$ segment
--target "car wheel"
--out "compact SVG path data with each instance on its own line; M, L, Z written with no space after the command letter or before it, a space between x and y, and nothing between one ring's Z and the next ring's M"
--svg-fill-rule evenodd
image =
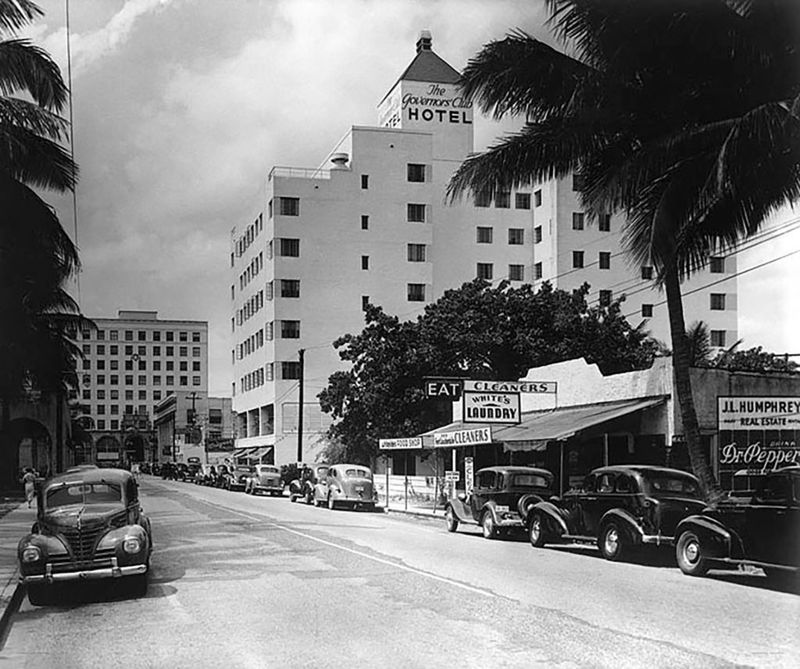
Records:
M532 546L537 548L544 547L546 543L545 528L544 520L540 512L534 512L529 525L529 539Z
M314 497L313 497L312 493L308 493L306 496L305 501L307 505L311 505L315 503Z
M459 522L455 515L451 506L448 506L445 513L446 523L446 527L448 532L456 532Z
M610 561L618 561L622 559L624 552L624 540L622 532L617 523L612 521L607 524L602 531L598 541L598 545L601 553L604 558Z
M49 590L47 586L43 584L31 583L33 584L28 584L27 589L28 598L31 604L35 606L43 606L47 604L49 600Z
M333 510L335 510L336 506L336 502L335 501L331 495L329 495L327 499L327 503L328 509Z
M294 494L290 494L289 498L291 503L294 503L296 500L296 498Z
M684 574L695 576L702 576L709 570L709 562L703 555L701 543L699 538L695 532L691 531L686 531L680 535L676 544L676 559L679 567Z
M498 535L498 531L495 525L491 512L486 511L481 518L481 525L484 538L491 539L495 539Z

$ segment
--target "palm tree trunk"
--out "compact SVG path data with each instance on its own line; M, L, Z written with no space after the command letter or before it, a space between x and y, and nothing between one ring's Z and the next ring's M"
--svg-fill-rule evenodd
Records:
M684 437L693 471L700 481L706 499L712 503L720 497L721 493L702 447L699 425L695 408L690 378L691 352L686 332L679 277L676 264L672 263L670 267L665 268L664 281L669 317L673 361L674 390L680 410Z

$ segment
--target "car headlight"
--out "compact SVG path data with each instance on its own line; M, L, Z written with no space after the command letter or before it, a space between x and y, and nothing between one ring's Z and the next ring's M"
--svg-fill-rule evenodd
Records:
M41 559L42 555L40 548L34 545L27 545L23 550L21 555L21 559L23 563L31 563L39 561Z
M142 547L142 543L139 537L133 536L126 536L124 540L122 545L124 552L130 554L134 554L140 552Z

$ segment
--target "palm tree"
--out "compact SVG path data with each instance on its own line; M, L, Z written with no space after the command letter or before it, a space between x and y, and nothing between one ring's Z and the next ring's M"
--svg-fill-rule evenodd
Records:
M68 125L59 113L67 101L67 90L57 66L47 53L24 39L0 39L0 209L3 213L0 223L0 310L3 316L0 326L0 396L1 405L0 432L4 432L8 424L10 401L24 391L34 389L62 393L66 385L74 385L74 361L79 352L67 336L68 329L85 323L76 304L62 287L79 265L77 250L61 225L54 211L32 188L41 188L65 191L74 188L78 169L62 144ZM0 35L12 34L43 12L29 0L0 0Z
M462 87L481 109L499 118L517 115L527 120L522 130L506 137L481 154L468 158L452 177L447 193L454 199L468 190L493 196L499 191L577 172L583 176L580 196L591 217L620 210L627 216L622 243L635 261L656 267L657 282L666 291L676 392L692 466L710 498L718 496L717 486L702 448L689 375L690 359L680 288L681 281L706 263L711 250L728 247L756 232L769 213L800 197L800 4L776 0L676 0L651 4L640 0L547 0L556 37L573 49L571 56L518 31L485 46L468 64L462 76Z

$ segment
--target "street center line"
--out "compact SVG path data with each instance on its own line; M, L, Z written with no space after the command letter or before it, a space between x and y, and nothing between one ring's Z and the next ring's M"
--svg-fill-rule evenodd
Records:
M449 578L440 576L412 567L394 562L368 554L364 552L346 547L341 545L291 528L275 522L267 522L265 524L313 541L325 545L345 551L372 561L412 573L453 586L472 593L490 597L498 596L489 591L471 586ZM262 520L263 516L257 516L207 501L205 502L220 509L237 514L252 520Z

